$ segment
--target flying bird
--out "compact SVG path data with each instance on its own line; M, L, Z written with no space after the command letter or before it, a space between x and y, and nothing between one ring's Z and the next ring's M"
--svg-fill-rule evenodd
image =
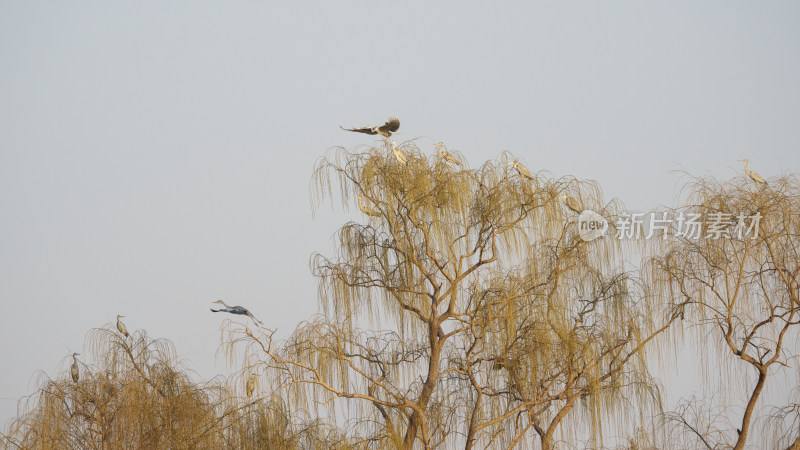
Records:
M254 391L255 387L257 374L256 373L252 373L248 379L246 385L246 393L248 398L251 397Z
M215 309L211 308L211 312L225 312L237 315L242 315L247 316L254 320L256 323L261 324L262 322L258 319L246 308L242 306L233 306L227 305L223 300L218 300L213 303L218 303L222 304L225 308Z
M120 319L121 318L126 317L121 315L117 315L117 319L116 326L120 333L126 337L128 337L129 333L125 325L124 324Z
M516 161L515 161L511 163L511 164L518 173L522 176L530 180L534 179L533 175L530 172L524 165Z
M560 195L559 197L562 199L567 207L574 212L580 214L582 210L580 203L574 198L570 196L566 195Z
M402 164L406 164L408 159L407 155L399 148L396 146L396 142L392 141L391 143L392 151L398 161Z
M391 136L393 132L395 132L399 129L400 123L398 119L394 117L390 117L384 125L380 126L367 126L359 128L346 129L340 126L343 130L347 131L363 133L371 135L379 134L387 138Z
M461 162L453 155L445 149L445 145L441 142L435 144L437 148L437 153L439 157L446 161L456 165L461 166Z
M745 169L744 169L747 175L755 182L760 185L763 184L767 184L767 183L763 177L761 177L758 173L749 170L750 161L747 159L741 159L740 162L746 162Z
M74 382L74 383L78 383L79 379L79 368L77 362L76 356L81 354L79 353L73 353L73 363L71 366L71 376Z
M381 214L376 210L363 202L363 198L360 194L357 198L358 198L358 205L360 210L364 213L369 216L377 217Z

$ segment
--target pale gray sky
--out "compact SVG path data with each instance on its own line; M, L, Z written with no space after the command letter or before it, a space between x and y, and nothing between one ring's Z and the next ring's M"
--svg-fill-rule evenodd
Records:
M342 132L337 126L362 126L396 115L403 122L397 140L418 138L422 148L440 140L464 153L474 167L508 149L534 170L599 180L608 198L620 197L629 208L642 210L671 203L681 178L670 170L730 177L742 169L737 159L747 157L764 177L800 169L800 2L517 2L504 7L481 2L317 2L314 6L260 2L4 2L0 2L0 303L0 423L15 414L16 398L31 393L37 369L54 375L67 354L81 350L86 332L124 314L129 329L146 329L150 336L171 339L190 367L205 379L226 371L223 361L215 361L221 317L207 311L215 298L246 306L283 334L317 310L315 279L309 274L308 259L313 250L331 254L333 232L355 212L311 215L308 185L314 162L331 146L370 143L372 137Z

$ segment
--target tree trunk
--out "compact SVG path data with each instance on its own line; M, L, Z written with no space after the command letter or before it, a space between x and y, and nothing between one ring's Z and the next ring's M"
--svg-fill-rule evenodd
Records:
M746 443L749 431L750 424L755 405L759 397L765 383L767 377L766 368L759 368L759 374L757 383L751 395L745 410L741 425L741 430L739 433L738 440L732 450L742 450Z
M430 400L434 389L438 381L439 375L439 368L441 348L441 343L438 335L439 328L436 324L436 318L431 318L431 323L429 327L429 342L431 349L431 354L429 364L428 374L417 403L418 408L425 411ZM423 426L424 418L416 409L412 414L408 425L403 444L404 449L411 450L421 427ZM429 448L426 443L426 448Z

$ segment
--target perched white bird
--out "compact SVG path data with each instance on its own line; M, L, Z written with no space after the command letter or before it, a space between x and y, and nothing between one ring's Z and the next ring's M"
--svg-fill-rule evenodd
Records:
M122 321L119 319L124 317L126 316L118 315L117 318L116 326L120 333L126 337L128 337L129 333L126 327Z
M74 382L78 384L79 378L79 368L77 362L76 356L81 354L79 353L73 353L73 363L71 366L71 376Z
M511 164L518 173L522 176L528 179L533 180L534 178L532 174L530 172L525 166L520 163L516 161L515 161L511 163Z
M216 310L212 308L211 311L214 312L225 312L237 315L242 315L247 316L254 320L256 323L261 324L262 322L255 317L247 308L240 306L233 306L227 305L223 300L218 300L213 303L218 303L222 304L225 308L221 308Z
M439 157L446 161L456 165L461 166L461 164L459 160L445 149L445 145L441 142L435 144L437 147L437 153Z
M363 198L360 194L357 198L358 198L358 205L360 210L364 213L369 216L377 217L381 214L376 210L363 202Z
M380 126L368 126L357 128L346 129L340 126L343 130L347 131L363 133L371 135L379 134L387 138L391 136L393 132L395 132L399 129L400 123L398 119L394 117L390 117L384 125Z
M392 151L398 161L402 164L406 164L408 159L407 155L399 148L397 146L395 141L391 141L391 143Z
M750 161L747 159L741 159L740 162L746 162L745 169L744 169L747 175L755 182L760 185L761 184L767 184L766 180L757 173L749 170Z
M574 198L570 196L566 195L560 195L560 197L564 202L567 207L574 212L581 214L582 210L580 203Z
M252 373L248 379L246 385L246 393L248 398L251 397L254 391L256 383L256 379L257 375L256 373Z

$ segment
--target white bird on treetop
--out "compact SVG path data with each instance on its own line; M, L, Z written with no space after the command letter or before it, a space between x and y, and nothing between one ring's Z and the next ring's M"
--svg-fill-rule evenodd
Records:
M71 366L71 377L76 384L79 380L79 368L77 363L76 356L81 354L76 352L77 353L73 353L73 363Z
M255 387L257 374L256 373L252 373L248 379L246 385L246 393L248 398L251 397L254 391Z
M387 138L391 136L393 132L395 132L399 129L400 123L398 119L394 117L390 117L384 125L380 126L368 126L357 128L346 129L340 126L341 129L348 131L368 134L371 135L379 134Z
M406 164L408 159L407 155L399 148L397 146L395 141L391 141L391 145L392 151L398 161L402 164Z
M126 337L128 337L129 333L126 327L122 321L121 322L120 318L126 317L122 315L117 315L117 319L116 326L119 331Z
M533 180L534 178L532 174L530 172L525 166L520 163L516 161L515 161L511 163L511 164L518 173L522 176L528 179Z
M435 144L437 148L437 155L444 160L453 164L461 166L461 164L455 156L450 153L445 149L445 145L441 142Z
M752 180L758 184L767 184L766 180L757 173L749 170L750 161L747 159L741 159L740 162L746 162L745 169L744 169L746 173Z

